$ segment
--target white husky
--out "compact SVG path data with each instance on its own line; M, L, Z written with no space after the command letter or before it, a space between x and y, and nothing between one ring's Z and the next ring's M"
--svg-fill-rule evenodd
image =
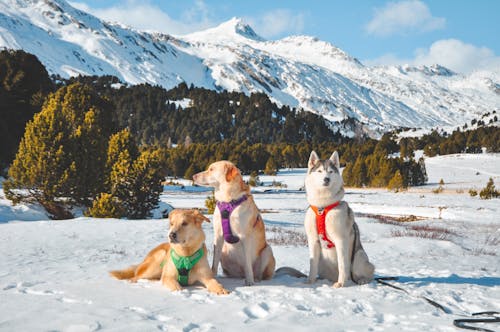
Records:
M342 201L344 194L343 181L339 169L339 157L336 150L328 160L320 160L316 152L312 150L308 163L308 170L305 181L308 203L310 204L305 217L305 229L307 234L310 256L310 269L308 283L314 283L318 277L328 279L334 282L333 287L342 287L352 285L353 281L359 284L364 284L373 280L374 270L374 265L370 263L360 241L360 236L358 227L354 220L354 215L347 202Z

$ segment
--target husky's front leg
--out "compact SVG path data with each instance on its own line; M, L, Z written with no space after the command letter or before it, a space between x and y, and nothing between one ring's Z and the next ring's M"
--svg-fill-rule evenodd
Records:
M308 235L308 242L310 261L310 267L309 272L308 283L313 284L316 280L318 275L319 269L319 262L321 249L319 240L317 239L311 239Z
M351 234L346 234L345 236L341 236L337 238L334 238L336 249L338 264L339 274L338 281L333 284L333 287L337 288L350 286L354 284L351 278L351 257L352 247L351 243L354 241L350 241Z
M244 265L245 281L245 285L247 286L251 286L255 284L254 277L252 255L253 248L251 244L251 241L245 241L245 239L241 239L240 241L242 248L242 249L244 256Z

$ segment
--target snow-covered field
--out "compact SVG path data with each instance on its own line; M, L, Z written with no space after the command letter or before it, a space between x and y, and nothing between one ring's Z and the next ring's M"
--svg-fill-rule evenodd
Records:
M454 155L426 159L430 185L400 193L369 189L348 189L345 198L356 213L365 249L375 265L377 276L398 276L399 280L395 284L408 290L411 295L375 283L335 290L328 281L319 281L313 285L305 284L303 279L283 276L245 288L243 280L218 277L231 294L227 296L210 295L202 287L191 287L173 294L156 282L143 281L136 284L114 280L107 275L107 271L140 261L149 249L166 239L168 227L166 220L102 220L82 217L65 221L47 221L42 211L33 207L23 205L12 207L0 192L0 331L261 331L456 331L451 321L473 312L489 310L500 311L500 217L500 199L484 200L467 195L468 188L483 188L490 176L500 185L500 154ZM289 187L281 189L256 188L254 197L264 216L269 238L274 238L284 231L299 232L295 241L282 240L272 245L278 266L291 266L308 273L308 251L302 240L304 212L307 206L304 193L298 190L303 184L305 170L286 170L275 177L261 176L264 182L280 181ZM182 189L167 186L162 198L163 205L170 204L176 207L202 207L209 192L187 186ZM441 312L423 300L421 296L431 298L446 307L448 314ZM419 221L401 223L388 221L384 216L395 218L410 215ZM431 193L442 177L445 183L445 192L438 194ZM212 236L211 225L205 224L207 242L211 248ZM499 330L500 324L490 324L487 328Z

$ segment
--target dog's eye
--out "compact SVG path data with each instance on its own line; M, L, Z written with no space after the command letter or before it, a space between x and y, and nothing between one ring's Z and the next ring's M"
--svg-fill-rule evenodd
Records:
M328 173L333 173L333 171L331 170L329 170Z
M318 170L319 173L322 173L322 170Z

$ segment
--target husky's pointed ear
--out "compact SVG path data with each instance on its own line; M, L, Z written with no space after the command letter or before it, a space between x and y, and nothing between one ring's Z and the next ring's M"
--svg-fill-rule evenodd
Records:
M311 169L316 163L319 159L319 158L316 152L313 150L310 155L308 163L308 168Z
M239 171L236 166L232 165L234 164L228 164L230 165L226 165L226 180L227 182L231 182L233 179L239 175Z
M333 162L334 166L338 169L340 168L339 156L337 151L334 151L329 159Z

